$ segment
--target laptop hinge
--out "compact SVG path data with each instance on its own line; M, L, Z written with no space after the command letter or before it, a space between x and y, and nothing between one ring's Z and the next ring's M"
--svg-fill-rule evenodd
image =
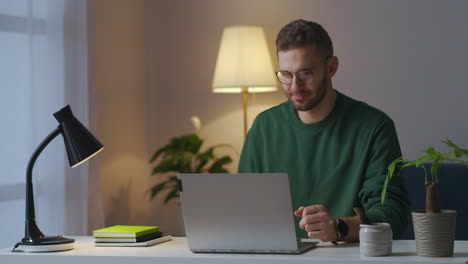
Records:
M182 184L182 180L180 179L177 180L178 189L181 193L183 190Z

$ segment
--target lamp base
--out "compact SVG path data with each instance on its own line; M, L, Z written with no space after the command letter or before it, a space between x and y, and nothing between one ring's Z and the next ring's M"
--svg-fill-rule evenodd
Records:
M19 243L18 251L29 252L46 252L63 251L70 250L74 248L74 239L67 238L60 236L46 236L39 239L33 242L27 242L23 241Z

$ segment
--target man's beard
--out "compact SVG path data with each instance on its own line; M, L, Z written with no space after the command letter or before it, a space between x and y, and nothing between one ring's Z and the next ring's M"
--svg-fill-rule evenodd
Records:
M326 78L323 78L323 79L317 88L317 92L314 98L310 99L311 100L304 103L306 104L299 104L301 105L296 104L289 94L286 95L294 107L296 111L308 111L313 109L319 105L323 100L326 94L327 86L328 82ZM303 95L306 96L306 97L310 95L310 92L307 93Z

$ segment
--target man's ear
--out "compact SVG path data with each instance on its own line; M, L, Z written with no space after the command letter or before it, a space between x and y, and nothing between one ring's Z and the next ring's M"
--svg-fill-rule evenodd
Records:
M330 78L334 76L336 73L338 68L339 62L339 60L337 56L334 56L330 58L328 62L328 75Z

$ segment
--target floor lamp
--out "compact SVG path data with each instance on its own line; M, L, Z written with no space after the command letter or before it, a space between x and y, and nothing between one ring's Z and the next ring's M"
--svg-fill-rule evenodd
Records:
M272 62L263 28L259 26L231 26L225 28L223 32L218 53L212 87L213 93L242 93L242 98L244 125L244 139L247 134L247 113L248 93L267 92L277 91L277 87Z

